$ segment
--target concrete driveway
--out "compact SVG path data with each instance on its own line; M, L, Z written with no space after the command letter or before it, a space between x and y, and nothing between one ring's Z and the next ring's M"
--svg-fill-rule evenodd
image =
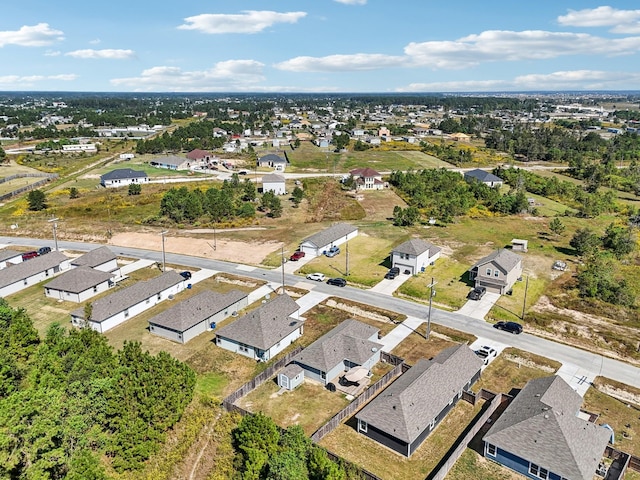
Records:
M488 360L487 365L485 365L481 368L483 369L502 353L503 350L508 347L508 345L496 341L481 337L478 337L469 347L474 351L478 349L483 346L489 346L497 351L496 357L489 357Z
M481 300L468 300L463 307L458 310L457 313L481 320L483 320L488 313L500 297L500 294L496 293L487 292Z
M393 292L397 290L400 286L410 278L411 278L411 275L401 273L393 279L382 279L379 283L372 287L369 291L374 292L381 293L387 295L393 295Z

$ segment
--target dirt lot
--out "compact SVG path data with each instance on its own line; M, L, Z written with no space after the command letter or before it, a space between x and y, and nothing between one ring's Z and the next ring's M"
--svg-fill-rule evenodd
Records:
M274 241L258 242L246 242L217 238L215 242L216 249L213 248L213 240L192 237L180 236L170 233L165 236L165 252L170 253L193 255L213 259L253 265L258 265L269 254L280 248L283 243ZM113 235L108 244L127 247L162 250L162 242L158 233L123 233ZM192 235L198 230L190 230Z

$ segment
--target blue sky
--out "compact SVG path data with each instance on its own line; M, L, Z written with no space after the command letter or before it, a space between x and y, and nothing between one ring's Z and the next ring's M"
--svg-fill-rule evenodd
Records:
M640 4L636 1L603 2L551 0L528 1L506 0L479 1L387 0L181 0L170 2L139 0L98 2L83 0L25 0L3 2L0 18L0 91L207 92L465 92L565 90L640 90Z

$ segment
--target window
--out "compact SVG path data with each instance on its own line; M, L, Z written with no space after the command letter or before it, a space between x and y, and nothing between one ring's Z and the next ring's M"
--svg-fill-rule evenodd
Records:
M158 293L157 296L157 300L161 300L161 293Z
M367 433L368 429L368 425L367 422L364 421L359 419L358 422L358 429L360 432Z
M127 318L129 317L129 311L130 310L126 309L124 311L124 317Z
M321 374L321 378L325 380L326 380L326 372L322 371Z
M432 419L429 425L429 429L431 430L435 427L436 419L434 419L436 418Z
M94 286L93 288L93 292L96 293L97 293L98 289L97 286Z
M242 352L247 352L249 351L248 346L243 344L239 344L239 350Z
M49 270L45 270L45 276L48 277L49 277Z
M497 452L496 446L489 443L487 443L486 446L486 454L489 456L495 457L496 455L496 450Z
M487 276L491 276L492 272L492 269L491 268L487 268L486 270L486 274Z
M530 462L529 473L539 478L544 480L548 479L548 470L545 469L535 464L531 463Z
M494 277L499 277L499 270L495 270L494 273Z
M27 279L24 279L24 285L27 285L28 283Z

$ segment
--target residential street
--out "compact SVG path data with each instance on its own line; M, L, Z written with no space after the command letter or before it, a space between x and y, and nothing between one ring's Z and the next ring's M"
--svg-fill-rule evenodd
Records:
M484 321L457 313L440 310L433 307L431 319L432 323L439 324L472 334L492 342L507 344L560 362L567 365L580 366L580 375L591 376L600 375L640 389L640 368L596 354L524 333L520 335L514 335L495 329ZM428 306L401 299L392 296L350 287L336 287L323 283L309 282L314 284L313 292L320 302L324 295L336 296L385 309L395 311L426 322L428 314ZM187 267L202 268L254 278L281 285L282 281L281 269L272 270L177 254L166 253L166 262ZM162 262L162 252L108 245L116 255ZM51 246L51 240L43 239L0 237L0 244L11 245ZM83 251L94 249L101 245L87 243L58 241L59 248ZM293 285L303 280L301 277L285 273L285 284ZM421 323L417 330L424 334L426 330L426 323Z

